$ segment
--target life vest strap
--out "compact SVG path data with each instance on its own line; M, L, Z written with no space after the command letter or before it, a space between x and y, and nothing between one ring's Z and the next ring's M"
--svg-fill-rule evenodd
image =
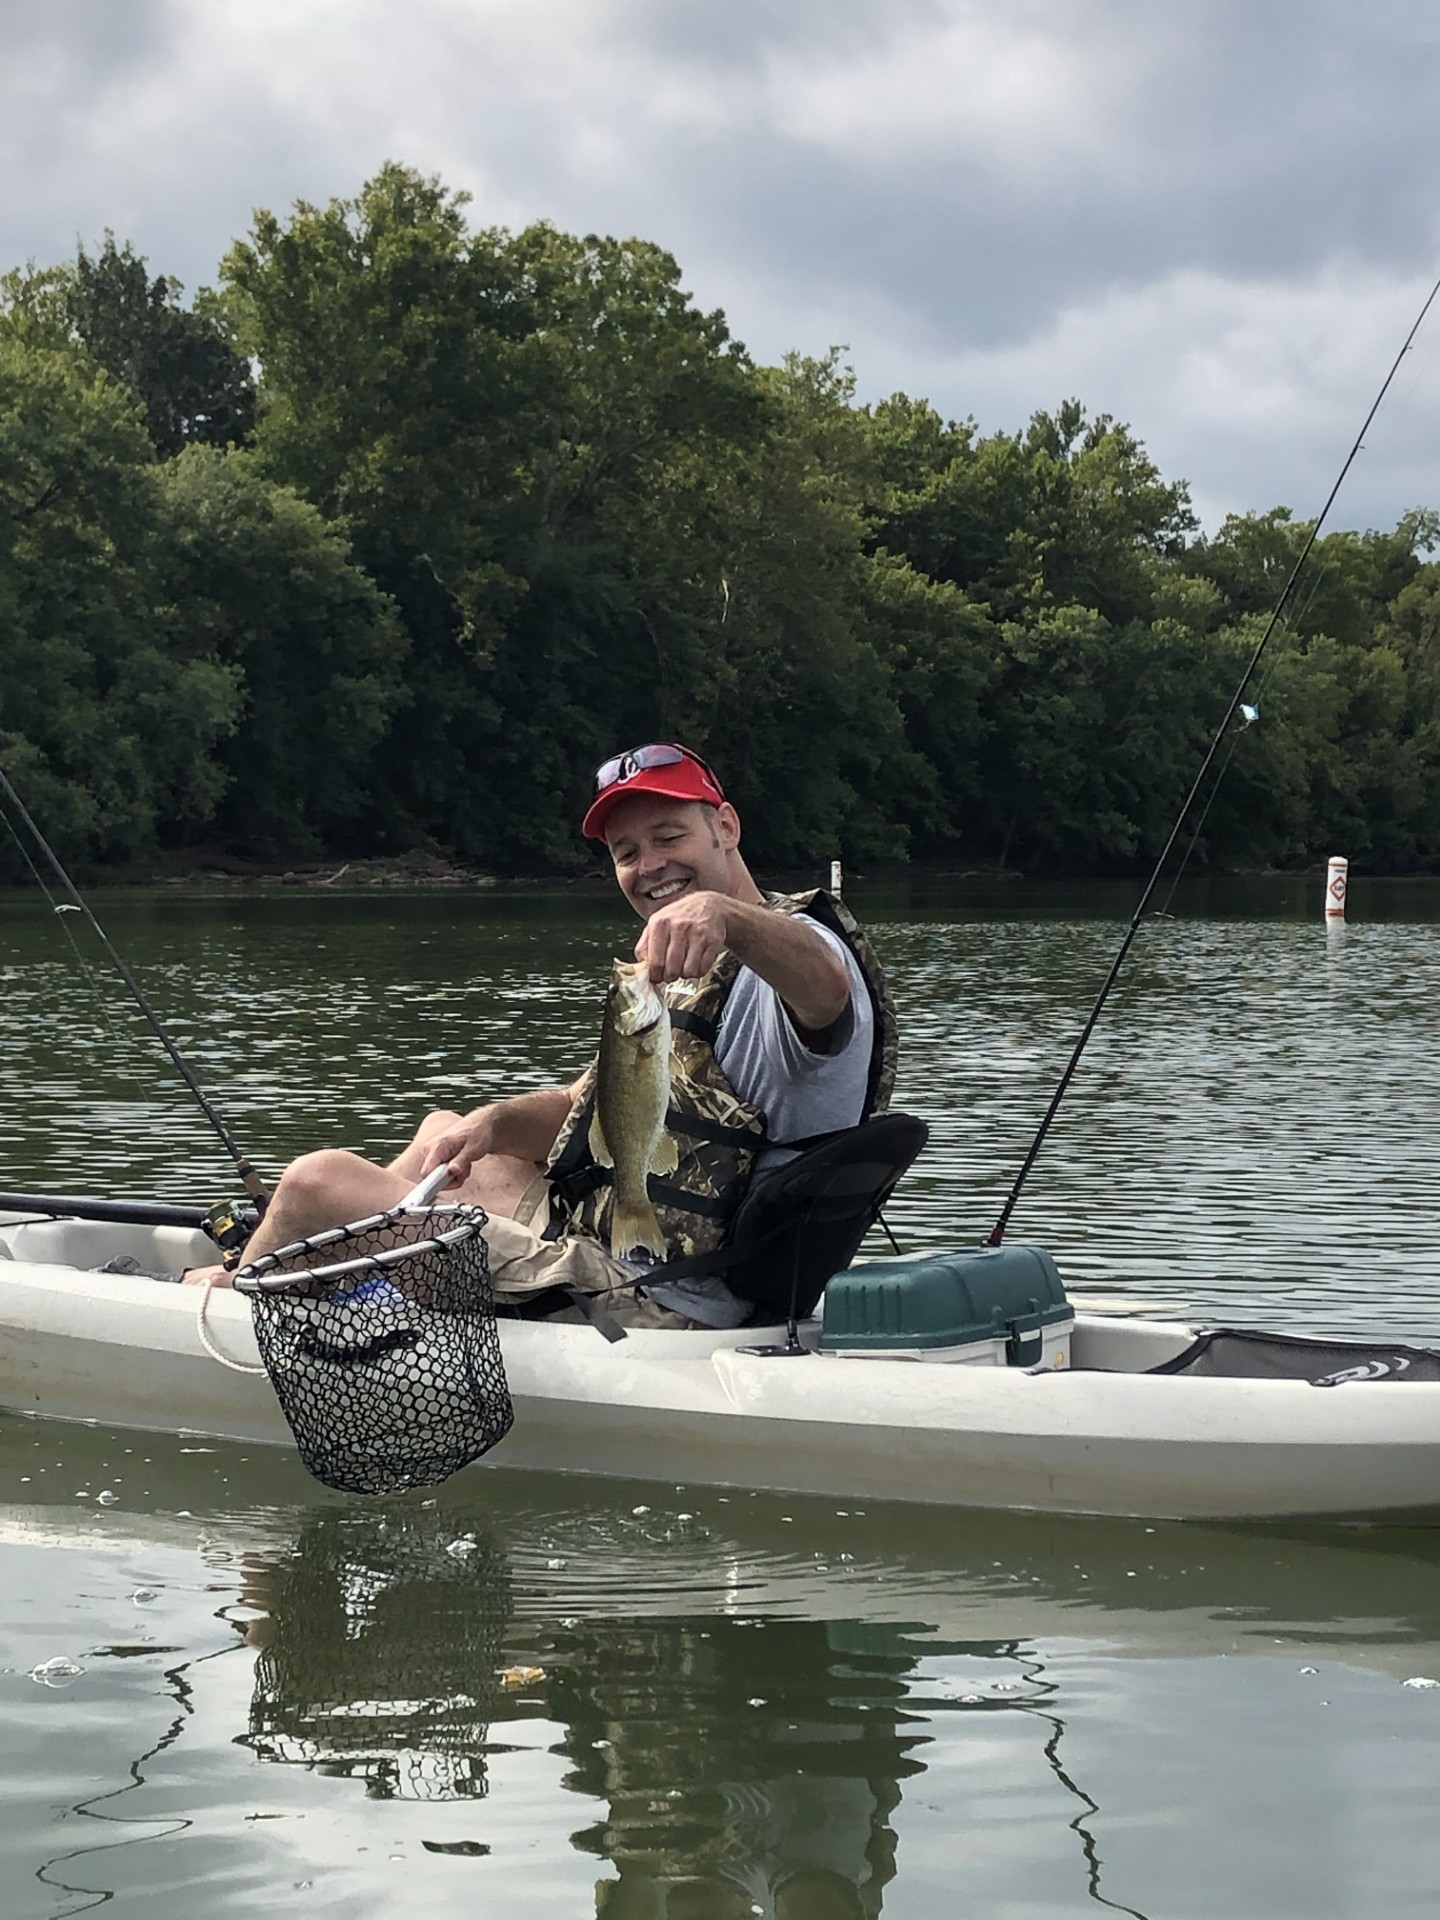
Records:
M712 1195L698 1193L652 1176L647 1181L648 1190L652 1199L674 1210L687 1212L705 1219L727 1221L733 1210L733 1203Z
M718 1035L718 1023L688 1009L672 1007L669 1011L671 1027L683 1030L700 1040L712 1049Z
M754 1128L734 1126L694 1112L684 1112L671 1107L666 1113L666 1130L673 1134L684 1134L693 1138L723 1144L735 1144L752 1149L760 1145L761 1137Z

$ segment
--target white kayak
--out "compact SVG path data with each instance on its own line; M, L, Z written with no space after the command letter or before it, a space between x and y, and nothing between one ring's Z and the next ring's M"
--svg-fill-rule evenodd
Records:
M501 1345L516 1417L511 1432L485 1462L658 1480L951 1506L1160 1518L1440 1520L1440 1380L1352 1379L1323 1391L1304 1379L1198 1377L1150 1372L1190 1349L1201 1330L1187 1323L1077 1314L1066 1366L1041 1369L818 1352L818 1323L801 1324L805 1356L745 1351L783 1341L783 1330L635 1331L612 1345L589 1326L501 1320ZM0 1215L0 1407L28 1415L292 1446L293 1441L264 1371L238 1371L212 1357L196 1321L202 1289L92 1270L120 1255L160 1273L213 1260L213 1244L191 1229ZM205 1305L209 1343L238 1364L259 1365L248 1300L216 1290Z

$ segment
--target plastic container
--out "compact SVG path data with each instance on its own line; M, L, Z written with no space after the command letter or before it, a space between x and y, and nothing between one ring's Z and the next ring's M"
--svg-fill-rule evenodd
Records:
M1012 1367L1038 1372L1068 1366L1074 1314L1053 1261L1045 1249L1016 1245L862 1263L832 1278L824 1294L820 1351L840 1357L902 1359Z

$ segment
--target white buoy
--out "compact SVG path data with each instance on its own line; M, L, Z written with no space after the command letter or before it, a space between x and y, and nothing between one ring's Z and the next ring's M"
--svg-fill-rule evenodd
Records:
M1325 901L1325 915L1328 920L1343 920L1345 916L1348 875L1348 859L1343 856L1331 856L1328 862Z
M840 860L836 859L830 863L830 877L829 890L833 896L838 898L841 894L842 888L842 864Z

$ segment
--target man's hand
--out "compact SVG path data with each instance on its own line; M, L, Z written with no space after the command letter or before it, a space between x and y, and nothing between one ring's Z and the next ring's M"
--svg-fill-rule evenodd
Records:
M648 962L649 978L657 984L686 979L698 979L706 975L729 943L728 914L734 903L714 891L703 891L683 896L660 908L647 922L634 948L637 960Z
M421 1180L443 1165L448 1167L447 1190L463 1183L474 1163L492 1150L490 1108L481 1108L467 1116L458 1125L429 1141L421 1166Z
M682 895L650 917L635 946L636 959L648 962L649 978L656 983L703 978L727 947L779 994L802 1038L816 1050L812 1043L831 1029L850 1003L850 982L843 962L801 915L786 915L712 891Z

